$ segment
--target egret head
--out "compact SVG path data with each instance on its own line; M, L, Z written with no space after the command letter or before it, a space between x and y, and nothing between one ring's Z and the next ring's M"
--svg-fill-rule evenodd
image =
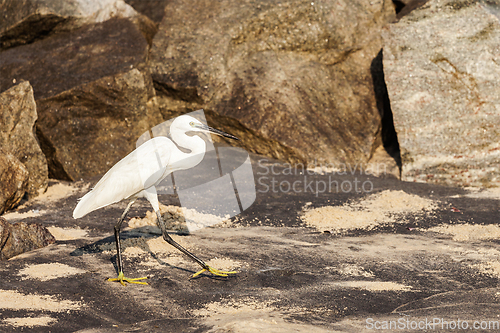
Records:
M239 140L238 138L232 135L216 129L212 128L193 117L187 115L183 115L176 118L172 124L172 127L176 127L181 130L185 132L198 132L211 133L232 139Z

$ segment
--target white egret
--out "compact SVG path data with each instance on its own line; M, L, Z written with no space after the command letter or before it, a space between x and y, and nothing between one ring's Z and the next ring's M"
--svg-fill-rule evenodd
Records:
M220 271L211 267L177 243L168 235L166 225L160 213L156 187L161 181L174 171L192 168L199 164L203 159L206 149L206 143L202 138L196 135L188 136L186 132L207 132L238 140L236 137L208 126L188 115L178 116L172 123L170 129L171 136L176 144L166 137L161 136L150 139L114 165L101 179L94 188L80 199L73 213L73 218L80 218L93 211L124 200L129 200L127 207L114 227L117 255L118 277L107 281L119 281L122 285L126 283L147 284L139 281L147 278L128 278L124 277L119 234L121 226L129 210L137 198L146 198L152 206L157 216L157 223L162 232L164 240L181 251L202 267L202 270L194 274L193 278L206 270L218 276L226 276L231 273L237 273ZM182 152L175 144L190 151L189 153Z

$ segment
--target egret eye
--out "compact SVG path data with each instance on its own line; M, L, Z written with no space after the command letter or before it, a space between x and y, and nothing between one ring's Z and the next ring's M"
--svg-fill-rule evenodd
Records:
M192 121L188 124L192 127L196 126L194 125L196 124Z

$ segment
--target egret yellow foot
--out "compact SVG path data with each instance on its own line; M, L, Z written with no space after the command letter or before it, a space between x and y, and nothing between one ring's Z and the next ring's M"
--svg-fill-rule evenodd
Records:
M149 277L133 278L128 278L124 276L123 272L120 272L117 278L109 278L108 281L115 282L117 281L120 282L124 287L126 282L133 284L141 284L145 285L149 284L145 282L141 282L138 280L143 280L148 278Z
M208 270L211 273L215 275L220 276L227 277L229 273L230 274L235 274L238 272L234 271L221 271L213 268L209 266L206 267L208 268L205 268L198 272L192 275L193 278Z

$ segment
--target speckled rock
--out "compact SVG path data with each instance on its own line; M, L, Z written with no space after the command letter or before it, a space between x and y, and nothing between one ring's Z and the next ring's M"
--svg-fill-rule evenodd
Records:
M433 182L463 186L500 186L500 91L498 87L500 75L500 27L499 14L500 2L434 0L404 17L396 24L390 26L384 34L384 70L402 157L402 180Z
M161 115L153 102L155 93L150 76L144 68L148 50L147 41L134 23L127 19L113 18L102 23L85 26L75 31L58 33L32 43L12 48L0 53L0 91L9 88L14 81L29 80L33 88L39 117L36 128L41 147L47 159L50 177L60 179L75 180L105 173L115 163L135 148L135 141L141 134L162 121Z
M12 224L5 220L4 218L0 217L0 260L6 260L22 253L34 250L55 243L55 239L45 227L37 223L33 223L29 224L24 222L19 222Z
M144 16L140 14L122 0L88 0L84 1L74 0L5 0L0 3L0 49L5 49L29 43L46 37L57 32L74 30L88 24L101 23L112 18L128 18L134 21L147 36L155 32L154 23Z
M22 198L26 191L28 184L29 173L25 166L12 154L0 148L0 214L7 210L16 206Z
M245 142L249 150L287 160L296 156L309 164L324 163L365 163L381 143L380 135L381 119L377 109L370 66L381 47L380 28L395 18L392 1L291 1L271 2L263 0L253 1L173 1L167 5L165 16L154 39L150 59L150 65L155 87L167 99L161 107L165 115L183 105L195 106L236 120L249 131ZM258 139L276 143L285 149L274 149L254 144Z
M6 90L22 80L28 80L33 88L36 101L57 95L62 92L83 84L89 83L106 76L125 72L145 61L147 56L147 42L135 25L127 19L112 19L105 22L93 25L88 25L75 31L58 33L32 43L9 49L0 53L0 92Z
M28 81L24 81L4 92L0 96L0 147L11 153L25 165L29 173L29 179L27 192L29 197L33 197L38 195L40 191L45 191L48 183L48 171L46 158L41 149L35 136L34 124L38 117L32 88Z
M103 174L123 157L136 148L136 140L145 132L162 121L161 115L153 103L147 101L152 89L152 85L147 75L137 69L133 69L127 72L106 77L61 93L53 97L38 101L39 112L43 117L38 124L38 134L44 145L46 155L54 177L60 179L77 180Z

